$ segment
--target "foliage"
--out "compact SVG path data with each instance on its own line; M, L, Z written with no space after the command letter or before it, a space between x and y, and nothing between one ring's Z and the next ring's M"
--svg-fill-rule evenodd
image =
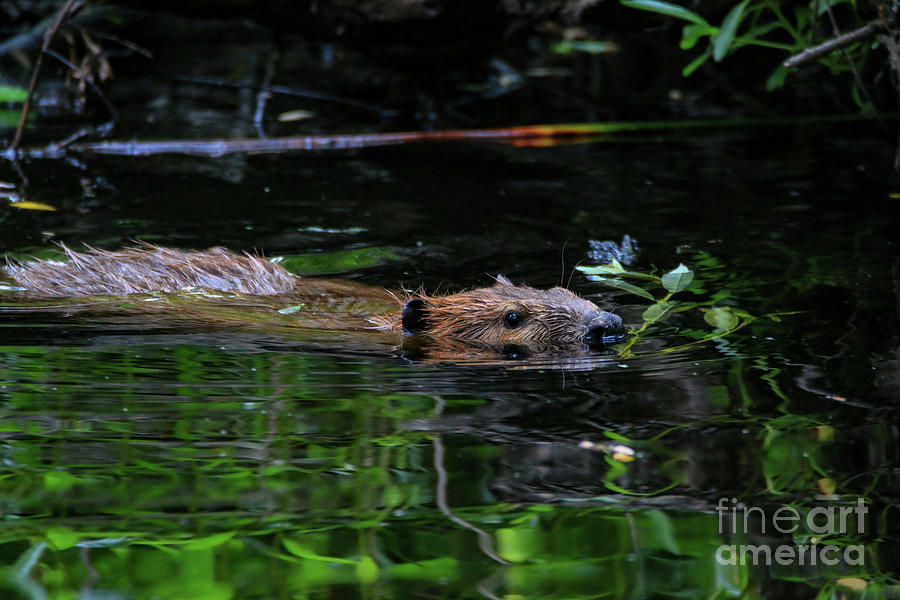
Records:
M626 270L619 261L614 259L609 265L577 267L593 281L653 301L642 313L642 325L628 332L629 338L617 347L617 351L622 358L634 358L632 347L651 333L654 326L664 322L675 314L695 310L701 313L704 321L713 331L705 333L687 332L696 339L685 344L664 349L665 353L678 351L686 347L723 338L745 327L758 318L732 304L728 293L716 293L704 298L704 290L692 271L682 264L661 276ZM658 297L643 287L627 282L623 278L631 278L663 287L664 294ZM699 298L693 301L674 300L673 295L686 291L692 293ZM776 322L783 313L772 313L765 316Z
M0 103L17 103L24 102L27 97L27 91L21 87L5 85L0 84Z
M605 431L607 438L638 451L631 461L593 454L601 467L596 481L578 481L595 495L558 502L504 500L496 495L498 480L527 477L534 467L515 455L545 433L529 426L509 445L478 436L496 424L485 418L466 436L441 431L435 419L437 397L414 391L449 371L399 368L390 361L271 349L266 352L182 343L173 347L148 342L123 346L3 346L0 362L0 429L4 470L0 477L0 596L32 598L106 594L140 598L204 598L369 596L374 584L384 598L427 596L437 588L443 597L468 597L482 583L497 597L752 597L760 574L753 565L718 565L714 550L722 542L713 512L665 504L665 491L683 487L698 464L684 452L684 441L718 426L749 430L740 454L749 489L741 497L791 502L808 511L811 486L841 492L846 475L831 460L846 433L813 417L754 415L752 392L736 383L733 401L749 407L744 418L692 419L649 440ZM838 569L789 574L815 589L836 589L839 577L867 587L891 585L868 561L866 567L849 573ZM666 295L691 293L699 284L683 266L657 278L647 274L637 280L662 285ZM475 416L496 399L453 393L442 400L448 416ZM466 527L437 508L436 441L442 438L451 511ZM485 556L472 526L486 533L506 567ZM575 443L570 440L548 444L539 440L541 460ZM652 494L657 504L638 504Z
M812 0L805 5L787 6L775 0L743 0L732 7L719 25L712 25L700 14L675 4L656 0L620 0L623 5L637 9L661 14L687 22L682 31L681 50L692 50L705 39L706 44L702 52L683 68L683 76L689 76L710 58L718 63L744 46L754 46L783 51L776 60L780 63L789 56L833 36L831 26L824 29L824 34L819 31L823 19L839 5L843 5L850 21L857 26L862 23L855 0ZM853 68L841 53L831 53L818 59L835 75ZM861 41L848 48L853 64L860 65L865 62L871 47L869 42ZM779 64L767 79L766 86L769 91L782 87L789 70Z

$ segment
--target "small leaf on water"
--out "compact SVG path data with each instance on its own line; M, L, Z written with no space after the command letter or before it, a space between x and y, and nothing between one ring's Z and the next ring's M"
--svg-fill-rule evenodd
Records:
M643 320L648 323L653 323L662 319L671 309L675 307L677 303L673 302L658 302L650 306L646 309L642 315Z
M303 120L311 118L315 116L315 113L305 110L297 110L287 111L283 113L279 114L277 118L279 122L290 122Z
M281 263L285 268L294 273L306 275L329 273L336 273L378 265L388 261L398 260L402 258L390 247L363 247L331 253L312 254L289 256L284 257Z
M664 288L668 291L674 293L682 291L688 287L693 280L694 276L692 271L682 264L679 264L679 266L671 271L663 275L661 281Z
M24 102L27 97L27 90L18 86L0 85L0 103L13 103Z
M837 487L835 480L831 478L821 478L817 480L817 486L820 492L824 494L830 495L834 494Z
M717 332L729 331L735 328L739 323L738 317L727 307L715 307L715 308L704 310L704 321L715 328Z
M280 309L277 312L284 315L292 314L300 311L306 306L305 302L300 304L291 306Z
M573 52L574 48L571 41L561 41L552 45L550 50L554 53L562 55L567 55Z
M56 211L57 209L51 205L43 203L31 201L19 201L10 203L12 207L24 210Z
M610 287L616 288L645 298L655 302L655 299L650 293L643 289L619 279L599 277L592 276L590 280L599 282Z

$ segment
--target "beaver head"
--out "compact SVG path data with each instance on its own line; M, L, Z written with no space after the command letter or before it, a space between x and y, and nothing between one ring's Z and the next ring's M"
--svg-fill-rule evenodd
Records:
M409 334L422 334L438 339L449 339L490 346L542 345L557 346L578 343L596 344L613 342L621 338L625 331L620 317L602 310L594 304L561 287L544 290L515 285L508 279L500 274L494 286L441 297L430 297L420 294L407 300L402 311L402 327Z

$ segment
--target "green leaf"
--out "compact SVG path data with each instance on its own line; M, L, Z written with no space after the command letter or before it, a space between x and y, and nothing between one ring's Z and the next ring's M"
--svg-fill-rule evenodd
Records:
M79 478L65 471L51 471L43 474L44 484L47 490L53 492L60 492L68 489L80 482Z
M572 53L574 49L571 42L572 41L564 40L551 45L550 49L553 53L563 55L567 55Z
M21 115L20 111L9 110L0 110L0 127L14 128L17 127L20 120Z
M695 24L690 24L683 27L682 39L680 42L680 48L683 50L690 50L696 45L700 38L709 35L714 35L720 32L718 28Z
M319 555L302 544L288 537L284 537L282 541L284 546L287 551L296 556L307 559L317 561L356 565L360 561L356 561L342 558Z
M647 308L642 315L642 319L647 323L653 323L660 320L678 304L675 302L659 302L652 305Z
M709 26L709 23L699 15L685 8L671 3L654 0L621 0L621 4L625 6L651 12L653 12L688 21L701 25Z
M662 276L661 281L664 288L671 293L676 293L682 291L688 287L693 280L694 276L692 271L682 264L679 264L679 266Z
M717 307L704 310L704 320L710 325L720 332L729 331L735 328L739 323L738 317L727 307Z
M76 545L81 538L78 534L70 529L62 527L57 528L52 528L47 531L45 535L50 547L54 550L65 550Z
M643 289L620 279L613 278L593 277L592 275L591 280L615 288L643 297L652 301L656 300L650 293Z
M749 0L744 0L730 11L723 21L718 36L715 37L714 46L713 57L716 62L720 62L727 54L731 46L740 24L743 18L746 7Z
M201 538L196 538L187 543L183 547L187 550L199 550L213 548L218 546L228 541L235 535L236 531L228 531Z
M0 85L0 103L15 103L24 102L27 98L27 90L21 87L5 85Z
M577 266L576 269L581 271L588 275L617 275L626 271L619 262L613 259L614 262L606 265L600 265L588 267L582 266Z
M301 311L306 307L306 303L301 303L301 304L289 306L278 310L277 312L284 315L293 314Z
M387 568L386 575L393 580L420 580L424 581L453 580L457 577L458 561L449 557L393 565Z
M569 52L558 52L563 54L567 54L574 50L590 54L600 54L613 53L617 51L617 46L611 42L591 40L571 40L560 43L567 44L569 48Z
M783 66L780 66L774 70L768 78L766 82L766 91L771 92L782 87L789 72L789 70Z
M707 48L705 52L696 58L687 65L682 69L682 73L683 77L689 77L697 69L710 57L712 53L711 49Z
M378 579L379 569L374 560L369 556L363 556L356 566L356 573L360 582L364 584L369 584L374 582Z

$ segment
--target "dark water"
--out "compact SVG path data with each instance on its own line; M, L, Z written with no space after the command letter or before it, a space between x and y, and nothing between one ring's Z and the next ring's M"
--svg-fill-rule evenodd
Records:
M696 273L704 298L760 317L727 337L666 352L708 327L698 309L685 310L654 326L629 358L603 352L577 360L481 360L471 364L410 360L387 348L234 328L181 328L125 318L17 308L9 291L0 310L0 584L4 597L201 598L449 598L842 597L899 592L894 583L897 503L900 267L890 141L880 128L855 125L676 133L545 148L466 144L432 144L282 157L103 159L27 162L28 199L57 206L56 213L0 208L0 241L11 254L43 253L54 239L115 249L137 239L189 249L220 245L274 255L347 254L316 270L381 286L455 290L488 283L495 272L541 288L564 282L582 295L601 293L636 328L648 301L593 284L573 265L588 264L589 241L636 239L640 249L633 270L665 272L683 262ZM728 565L728 547L744 544L771 551L772 559ZM794 513L804 524L775 530L773 517ZM796 554L814 541L817 563ZM0 165L0 180L17 181L12 169ZM730 512L737 500L754 509ZM794 557L776 561L778 548Z

